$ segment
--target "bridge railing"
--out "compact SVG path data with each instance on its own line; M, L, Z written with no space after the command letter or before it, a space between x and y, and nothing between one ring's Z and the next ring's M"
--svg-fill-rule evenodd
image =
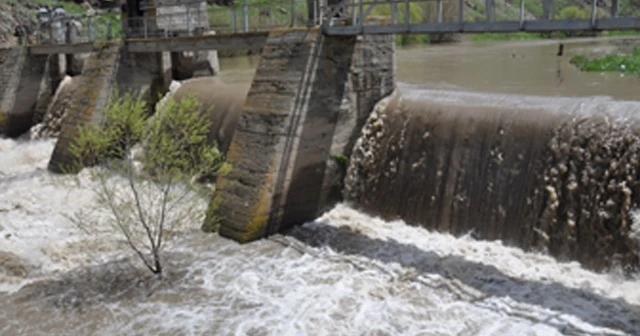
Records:
M191 8L183 7L179 10L164 8L156 8L156 15L128 19L123 22L123 31L126 37L135 38L164 37L196 35L202 34L208 31L213 31L217 34L228 34L246 32L268 31L273 29L305 26L309 24L309 18L306 0L274 0L261 3L245 4L239 3L229 6L211 6Z
M463 0L345 0L335 4L328 6L323 13L325 31L334 34L375 33L422 33L463 31L468 32L528 30L532 31L636 29L640 28L640 8L634 5L636 0L587 0L583 3L570 3L566 1L542 0L515 0L511 2L499 2L495 0L485 0L480 4Z
M68 44L90 42L98 40L109 40L119 38L121 29L117 14L108 13L99 15L82 15L68 16L40 22L33 33L33 42L37 44Z

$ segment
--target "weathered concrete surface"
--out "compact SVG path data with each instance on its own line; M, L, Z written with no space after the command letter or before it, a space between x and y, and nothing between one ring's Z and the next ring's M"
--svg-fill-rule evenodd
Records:
M112 44L105 47L98 52L91 54L86 63L83 75L77 78L77 86L76 95L69 104L68 112L63 124L48 167L50 171L58 173L74 173L80 169L70 150L75 138L82 127L90 123L99 122L101 113L107 103L109 94L117 73L120 54L120 44Z
M360 135L360 132L376 103L393 92L396 84L395 69L395 39L393 35L365 35L357 37L352 62L350 66L347 84L338 116L337 125L331 151L331 155L344 157L348 159L351 155L353 146ZM320 202L322 206L321 212L327 210L337 202L342 200L343 183L347 168L342 163L332 159L327 162L322 198Z
M57 138L60 134L61 128L68 113L68 111L72 109L72 104L76 95L76 91L79 89L77 85L81 78L81 77L72 78L67 75L59 85L53 98L51 103L48 107L41 122L32 127L30 131L30 135L31 139L52 138Z
M242 242L253 240L314 218L324 207L322 202L327 200L329 182L325 181L333 144L337 142L336 131L339 118L347 119L349 102L357 104L357 91L346 89L352 85L351 79L357 78L353 60L357 42L355 37L326 38L318 30L274 31L269 36L227 156L234 169L229 175L218 179L217 189L204 226L204 230L213 230L219 225L220 234ZM335 147L345 149L352 135L348 130L359 129L356 120L348 125L342 125L342 144ZM363 95L374 96L377 89L364 85L365 80L354 85Z
M53 86L59 79L59 69L54 61L58 57L41 55L29 55L26 48L0 49L0 113L2 117L0 124L0 134L4 134L12 137L21 135L32 126L37 110L42 110L42 106L46 106L54 92Z
M148 104L150 112L160 95L165 93L168 86L170 72L168 53L138 54L130 54L118 43L104 45L99 51L92 53L86 62L84 71L76 84L75 95L68 103L67 114L62 125L60 134L49 165L49 170L59 173L75 173L79 169L69 150L79 129L83 126L93 122L99 122L102 117L102 113L108 102L109 97L115 87L120 92L132 92L136 94L142 94Z

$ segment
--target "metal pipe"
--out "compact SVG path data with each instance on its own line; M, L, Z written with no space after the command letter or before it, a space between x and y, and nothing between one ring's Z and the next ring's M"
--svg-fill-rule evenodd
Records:
M295 27L296 22L295 17L295 0L291 0L291 5L290 9L291 13L291 21L290 25L291 27Z
M619 1L617 0L612 0L611 5L611 17L614 18L618 17L619 3Z
M359 21L359 25L361 28L364 24L364 13L363 4L363 0L359 0L359 15L360 17Z
M442 23L443 15L443 11L442 2L441 0L437 0L437 23Z
M464 7L465 3L464 0L458 0L458 21L461 25L463 23L464 19Z

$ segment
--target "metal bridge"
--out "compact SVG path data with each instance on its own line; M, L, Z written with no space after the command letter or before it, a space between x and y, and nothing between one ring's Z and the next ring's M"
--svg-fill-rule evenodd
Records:
M122 38L131 52L190 51L210 49L258 49L263 45L269 30L302 27L319 27L327 35L459 33L514 32L555 32L625 30L640 30L640 17L637 13L640 0L586 0L580 5L567 5L565 1L543 0L483 0L480 5L469 0L275 0L249 5L246 0L236 0L236 4L229 6L209 6L203 1L191 0L175 1L173 5L153 9L153 14L121 19L118 12L53 18L41 24L30 44L31 52L37 54L70 53L87 52L95 49L94 42Z

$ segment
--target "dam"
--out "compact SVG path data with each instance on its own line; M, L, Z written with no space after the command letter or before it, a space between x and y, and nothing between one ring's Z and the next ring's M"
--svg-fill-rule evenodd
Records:
M0 139L0 243L0 302L13 308L0 312L0 334L32 333L125 334L314 334L418 334L557 335L576 334L637 335L640 298L638 292L635 205L637 167L637 77L581 73L555 54L558 41L535 41L522 43L397 48L393 76L398 87L363 108L361 125L348 146L325 148L324 153L348 155L343 203L327 211L309 212L306 222L242 246L215 234L202 234L199 221L180 229L166 249L170 272L162 282L143 275L119 248L117 236L88 237L76 231L68 216L96 205L91 190L97 186L85 169L78 176L84 187L66 188L47 182L60 177L47 171L56 140ZM251 92L252 80L266 78L259 56L222 59L217 79L207 77L184 82L180 88L217 101L228 111L238 109L234 102ZM583 41L564 42L567 55L610 46L609 42ZM347 76L366 89L379 84L357 76L356 68ZM294 183L295 201L308 189ZM338 126L351 124L338 114ZM197 204L204 214L209 200ZM206 88L217 88L209 96ZM326 166L336 163L329 157Z

